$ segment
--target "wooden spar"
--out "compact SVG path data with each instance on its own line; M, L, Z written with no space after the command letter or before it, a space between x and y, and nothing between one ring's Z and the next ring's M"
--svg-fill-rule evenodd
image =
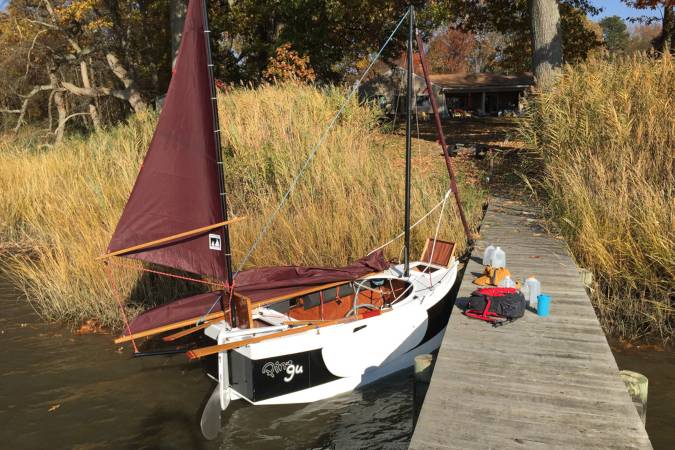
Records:
M221 310L204 316L200 316L151 329L129 335L122 336L114 340L115 344L123 343L131 340L149 336L176 329L188 326L195 325L200 319L207 320L221 319L224 318L224 314Z
M462 205L456 181L456 177L451 159L447 147L440 117L431 82L429 77L429 73L424 52L423 42L420 34L416 33L417 46L424 77L430 101L434 115L436 131L439 139L438 141L442 149L446 165L450 180L451 188L455 198L459 213L465 233L469 242L473 242L474 238L467 221Z
M349 322L361 319L361 316L357 315L352 317L327 321L326 322L293 328L278 332L224 344L205 347L188 351L186 354L190 360L198 359L205 356L222 352L236 348L276 338L300 333L313 330L332 325Z
M131 252L141 250L152 247L172 241L188 237L215 229L230 224L238 222L244 219L246 217L238 217L211 225L191 230L156 240L119 250L95 258L99 260L121 255Z
M166 342L171 342L178 339L188 335L192 334L209 326L215 322L221 320L217 317L216 319L210 320L191 328L163 337L162 340Z

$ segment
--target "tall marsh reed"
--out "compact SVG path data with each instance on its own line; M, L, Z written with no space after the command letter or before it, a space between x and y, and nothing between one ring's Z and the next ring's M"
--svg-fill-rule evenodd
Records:
M673 299L675 288L675 226L673 154L675 139L675 71L670 56L655 60L641 54L627 59L595 60L565 69L555 89L534 101L523 126L525 136L540 153L544 165L539 182L544 192L549 210L580 264L593 271L595 280L593 302L606 331L628 339L659 338L663 341L672 341L675 322Z
M136 115L126 124L86 138L73 138L52 149L28 149L9 139L0 142L0 256L6 272L23 289L36 310L49 319L65 319L73 324L92 317L109 326L119 325L119 316L104 267L93 259L103 253L125 203L154 130L156 115ZM401 232L403 221L403 140L379 132L375 111L353 102L330 134L288 202L248 262L247 267L279 264L340 265L358 258ZM291 84L253 89L240 88L220 97L220 113L230 214L247 218L231 227L234 264L236 268L302 164L309 151L344 98L344 92L336 88L319 89ZM435 146L419 146L414 155L412 209L413 219L419 217L441 199L448 187L447 175ZM125 269L113 271L130 311L183 294L188 287ZM453 205L448 204L439 237L463 243L462 230ZM463 186L469 218L474 222L480 217L482 191L471 186ZM419 251L425 238L434 234L437 213L413 231L414 250ZM398 258L402 249L400 240L386 248L388 258ZM26 251L2 252L2 244Z

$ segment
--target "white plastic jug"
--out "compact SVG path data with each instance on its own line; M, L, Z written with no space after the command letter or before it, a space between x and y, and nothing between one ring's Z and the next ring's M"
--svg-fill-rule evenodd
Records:
M526 299L531 307L536 307L537 303L537 298L541 293L541 284L534 276L530 276L525 280L524 287L525 295Z
M511 277L507 275L506 277L505 277L499 282L498 287L509 288L515 288L516 286L515 282L511 279Z
M485 250L484 253L482 263L485 266L490 264L495 248L493 245L489 245Z
M498 268L505 267L506 265L506 256L504 251L498 246L497 246L493 253L491 260L491 266L494 268Z

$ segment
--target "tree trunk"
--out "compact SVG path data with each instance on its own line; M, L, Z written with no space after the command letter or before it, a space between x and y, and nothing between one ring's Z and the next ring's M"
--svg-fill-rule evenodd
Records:
M673 13L673 6L664 6L662 26L662 30L659 36L653 41L654 47L659 53L664 53L673 51L673 42L675 35L675 16Z
M90 80L88 64L84 61L80 61L80 70L82 81L83 87L87 89L92 89L92 84ZM94 129L96 132L100 131L100 122L97 109L94 103L94 99L88 104L89 114L92 121Z
M56 136L55 143L57 144L61 142L63 138L64 133L67 114L64 97L63 91L57 90L54 95L54 102L56 106L58 114L58 124L55 132Z
M532 61L533 70L539 90L548 91L552 86L555 76L562 64L563 59L562 46L562 34L557 0L529 0L529 7L531 19Z
M172 60L172 67L175 67L177 57L181 39L185 17L187 9L187 2L184 0L170 0L170 14L171 36Z
M129 103L135 112L139 112L145 110L147 106L136 86L135 82L126 69L121 63L115 54L111 52L106 54L106 59L110 68L114 74L124 85L126 93L126 99Z

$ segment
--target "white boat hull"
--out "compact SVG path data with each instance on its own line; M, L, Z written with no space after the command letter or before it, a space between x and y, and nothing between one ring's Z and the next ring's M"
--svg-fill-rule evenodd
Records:
M399 267L394 267L383 273L372 275L368 279L397 278L412 283L413 289L406 297L393 305L390 311L376 316L267 340L218 354L218 380L221 387L221 404L224 410L230 399L242 398L255 405L308 403L344 393L373 382L385 376L413 365L415 356L433 351L439 347L451 309L450 291L456 279L457 263L454 259L449 268L438 268L430 274L411 270L409 278L403 278ZM237 330L228 330L222 325L213 325L206 334L217 338L219 343L226 342Z

